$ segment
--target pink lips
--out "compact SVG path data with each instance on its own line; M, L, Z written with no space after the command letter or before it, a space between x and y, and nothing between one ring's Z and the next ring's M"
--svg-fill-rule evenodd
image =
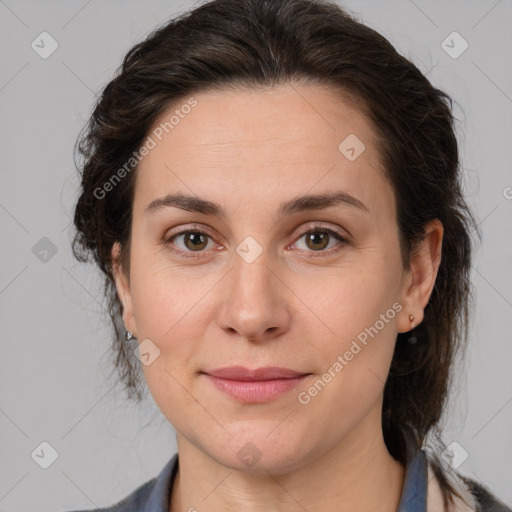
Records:
M285 368L273 367L266 367L253 370L240 366L232 366L206 372L203 372L210 381L220 390L238 400L245 403L260 403L268 401L292 389L298 385L301 380L309 374L304 373Z

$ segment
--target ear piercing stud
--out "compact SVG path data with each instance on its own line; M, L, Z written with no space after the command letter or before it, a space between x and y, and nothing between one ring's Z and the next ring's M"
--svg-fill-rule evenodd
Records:
M413 314L409 314L409 319L411 323L411 333L409 337L408 338L408 343L411 344L415 344L417 341L417 339L413 331L416 325L415 325L414 321L415 317Z

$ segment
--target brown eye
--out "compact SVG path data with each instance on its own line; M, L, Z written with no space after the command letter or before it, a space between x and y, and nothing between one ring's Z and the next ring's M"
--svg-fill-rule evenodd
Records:
M173 245L177 247L177 249L172 251L183 253L184 252L203 252L208 246L208 241L212 239L209 235L203 232L194 230L190 230L177 233L169 237L165 241L165 245ZM181 239L181 244L176 242Z
M330 234L325 231L321 231L317 230L317 231L307 233L305 236L306 244L309 248L316 250L321 250L328 246L329 238Z
M305 249L299 246L299 250L304 250L308 252L320 252L319 256L323 256L325 254L330 254L338 251L348 244L348 240L337 232L321 225L314 225L313 227L309 227L309 230L303 232L298 240L304 238L304 243ZM336 240L340 242L333 247L328 248L332 240ZM297 241L294 245L298 243Z
M184 245L189 249L194 251L203 249L206 247L207 243L208 236L203 233L199 232L186 232L184 235Z

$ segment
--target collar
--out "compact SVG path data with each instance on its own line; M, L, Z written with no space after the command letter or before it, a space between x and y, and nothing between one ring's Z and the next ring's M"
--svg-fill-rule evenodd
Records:
M153 485L149 494L144 501L141 500L140 505L142 505L141 512L168 512L169 508L172 486L179 466L178 453L175 453L167 463L156 478L152 480ZM125 512L131 512L130 508ZM136 508L134 506L133 511L135 512Z
M397 512L427 512L427 487L428 465L426 456L423 450L417 450L410 455L406 465L406 469L404 483L402 493Z

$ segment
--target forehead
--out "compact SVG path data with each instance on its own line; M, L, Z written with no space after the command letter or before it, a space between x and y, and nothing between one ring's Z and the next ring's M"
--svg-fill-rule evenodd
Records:
M375 193L379 188L383 197L384 174L377 152L373 127L362 113L334 91L319 87L290 84L263 90L232 90L198 93L176 102L157 119L148 134L155 146L142 159L137 170L136 192L134 209L141 209L153 199L174 190L211 198L226 205L232 196L249 200L280 199L310 191L319 192L340 186L353 195L369 202L379 201ZM390 198L381 197L383 202Z

